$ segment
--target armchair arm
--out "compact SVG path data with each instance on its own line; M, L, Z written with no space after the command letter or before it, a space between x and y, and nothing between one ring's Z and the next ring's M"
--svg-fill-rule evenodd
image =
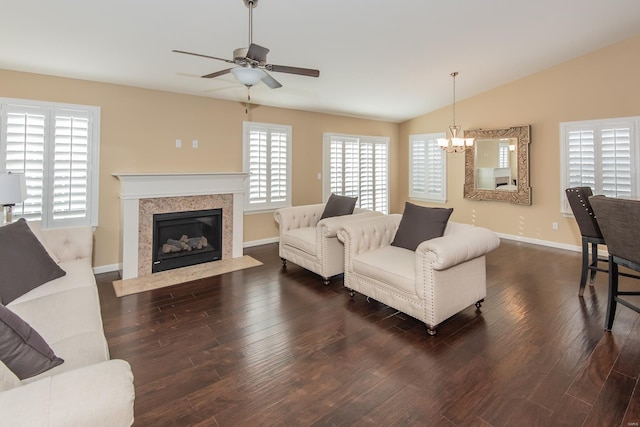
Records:
M274 218L276 222L278 222L281 234L292 229L307 227L313 227L317 225L324 210L324 204L315 204L311 205L306 205L276 209L274 212Z
M473 226L464 224L450 223L449 226L453 225L456 230L452 233L447 233L442 237L432 239L421 243L416 250L416 256L418 261L417 266L420 271L419 262L429 262L434 270L443 270L481 256L499 247L501 241L494 232L486 228Z
M93 229L89 226L78 226L76 227L70 227L47 229L42 229L42 234L47 246L56 256L61 261L69 261L77 259L86 258L91 259L93 247Z
M382 213L375 211L365 210L361 210L358 212L354 212L353 214L326 218L318 222L320 235L318 237L322 236L326 238L332 237L336 237L338 232L343 225L350 222L383 215Z

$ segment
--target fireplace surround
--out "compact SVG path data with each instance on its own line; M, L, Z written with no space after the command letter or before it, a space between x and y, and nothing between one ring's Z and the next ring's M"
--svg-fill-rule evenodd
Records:
M244 182L249 174L238 172L220 173L119 173L114 175L120 182L121 216L120 226L121 232L122 264L121 275L123 280L152 274L152 249L153 215L159 213L222 208L222 259L242 257L243 253L243 228Z

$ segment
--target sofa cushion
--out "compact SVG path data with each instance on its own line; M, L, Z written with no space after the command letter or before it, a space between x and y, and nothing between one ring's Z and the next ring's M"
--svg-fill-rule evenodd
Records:
M316 245L317 231L316 227L304 227L291 230L283 233L281 239L282 239L281 244L288 245L301 250L311 255L316 256Z
M0 304L0 359L18 378L23 379L37 375L63 363L64 360L56 356L53 351L41 336L27 323L5 306Z
M49 255L28 226L25 220L22 218L16 222L0 228L0 269L3 273L0 279L0 300L5 305L24 294L46 282L61 277L66 274Z
M415 252L402 248L391 246L384 246L377 249L360 253L353 260L353 272L384 283L392 285L402 291L413 296L416 295L415 286Z
M338 216L349 215L353 213L357 201L357 197L353 198L352 197L342 196L336 195L332 193L328 200L326 204L323 212L321 216L321 219Z
M430 239L443 236L449 218L454 208L435 208L419 206L406 202L404 211L394 239L391 245L415 251L418 246L423 242Z
M21 385L19 378L0 360L0 392L12 389Z

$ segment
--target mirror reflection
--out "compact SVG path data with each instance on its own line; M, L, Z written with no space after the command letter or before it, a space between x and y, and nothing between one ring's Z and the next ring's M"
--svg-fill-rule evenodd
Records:
M480 189L510 191L517 191L517 138L502 138L500 139L480 139L475 141L476 159L476 188Z
M482 200L493 200L525 205L531 205L531 189L529 185L529 160L530 126L520 126L507 128L487 130L480 129L465 131L463 136L475 138L474 148L465 152L465 174L464 197L469 199Z

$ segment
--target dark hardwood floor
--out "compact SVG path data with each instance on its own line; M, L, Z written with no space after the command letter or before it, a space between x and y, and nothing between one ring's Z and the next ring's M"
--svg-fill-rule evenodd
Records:
M129 361L135 374L135 426L270 426L414 425L443 426L638 426L640 422L640 315L619 305L612 333L603 332L607 293L607 273L598 273L595 288L586 289L584 299L577 297L581 254L504 240L500 248L487 256L488 295L480 312L472 306L441 325L435 337L428 336L423 323L358 294L350 299L340 277L325 287L319 277L291 263L282 271L276 244L246 249L245 253L263 262L263 266L146 293L116 299L110 282L119 277L114 273L98 275L104 325L112 357ZM638 287L630 278L620 283Z

